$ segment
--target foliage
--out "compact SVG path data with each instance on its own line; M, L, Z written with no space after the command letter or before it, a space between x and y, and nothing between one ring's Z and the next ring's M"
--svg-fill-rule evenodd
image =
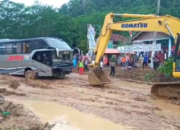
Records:
M159 71L160 72L167 75L168 76L172 76L173 64L173 59L171 56L170 59L169 57L167 61L165 61L165 62L163 66L162 66L158 69Z
M87 36L86 38L87 30L87 24L92 24L97 26L98 33L100 26L101 28L104 21L105 14L112 12L117 13L128 13L147 14L151 14L156 12L156 6L157 0L71 0L67 3L58 8L54 8L50 6L40 4L37 0L34 5L26 7L24 4L15 3L8 0L2 0L0 4L0 38L15 38L13 39L34 37L47 36L58 37L63 39L72 47L79 47L85 51L87 50ZM161 14L169 14L180 18L180 14L179 7L180 9L180 4L179 0L163 0L161 3ZM129 36L129 32L121 32L119 33L127 37ZM124 20L128 20L128 18L115 18L114 21Z

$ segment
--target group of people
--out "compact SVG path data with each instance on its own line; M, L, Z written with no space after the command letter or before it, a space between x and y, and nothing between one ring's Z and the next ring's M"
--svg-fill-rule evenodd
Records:
M116 60L117 62L116 57L115 55L112 55L110 59L110 61L107 56L105 56L101 59L100 64L100 69L103 69L105 67L109 67L109 65L111 69L110 73L110 76L114 76L115 74L115 72Z
M166 61L168 57L166 52L165 54L164 52L164 54L160 52L159 53L155 53L153 58L153 62L154 70L156 70L161 66L163 65L164 61Z
M164 54L160 52L156 52L154 56L152 57L152 62L151 60L151 53L145 52L147 53L140 53L139 56L136 52L134 53L124 54L120 55L117 57L116 55L112 55L111 58L109 58L106 56L103 57L100 62L100 69L102 69L105 67L109 67L111 68L110 75L113 76L115 75L115 66L121 66L122 68L123 69L127 67L134 68L143 68L143 69L148 67L150 63L153 62L153 66L154 70L157 70L158 67L163 64L163 63L166 59L164 56ZM89 57L85 55L81 55L75 54L73 58L73 64L74 68L78 68L79 70L79 74L83 74L84 72L89 70L88 65L89 64L94 62L93 60L89 59Z
M74 69L79 69L79 74L81 75L85 72L83 71L88 71L89 58L87 56L83 55L75 54L73 57L73 62L72 60Z
M136 53L123 54L119 55L116 59L116 56L114 56L117 61L116 63L115 61L115 65L122 67L122 69L127 68L125 67L132 68L141 68L145 69L149 67L150 67L151 61L152 63L153 61L153 66L154 70L157 70L158 67L162 65L167 58L167 55L166 57L164 52L163 54L160 50L160 52L156 52L152 58L152 61L151 60L151 53L149 52L144 53L140 53L139 55L135 52ZM109 62L108 58L106 55L103 61L103 65L104 67L108 66L112 67L111 61ZM114 69L115 68L113 68L112 73Z

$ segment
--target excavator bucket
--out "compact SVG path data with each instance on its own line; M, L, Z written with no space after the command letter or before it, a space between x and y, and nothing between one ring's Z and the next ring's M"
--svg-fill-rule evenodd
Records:
M98 68L97 68L90 70L90 72L88 74L88 80L91 85L102 85L111 83L111 81L108 77L104 72L104 71Z

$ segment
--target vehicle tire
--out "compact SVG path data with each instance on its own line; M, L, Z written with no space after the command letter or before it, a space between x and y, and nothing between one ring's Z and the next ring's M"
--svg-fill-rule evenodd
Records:
M28 79L35 79L35 75L33 71L31 70L27 70L25 73L25 78Z

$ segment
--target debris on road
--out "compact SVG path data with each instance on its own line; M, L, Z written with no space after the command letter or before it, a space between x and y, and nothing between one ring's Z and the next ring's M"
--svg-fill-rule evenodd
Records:
M20 83L16 80L12 81L11 81L9 85L11 88L16 89L20 86Z

